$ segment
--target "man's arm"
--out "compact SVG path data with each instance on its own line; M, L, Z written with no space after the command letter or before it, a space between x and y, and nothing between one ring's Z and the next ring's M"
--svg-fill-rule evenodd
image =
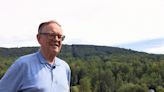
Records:
M21 68L19 62L15 62L15 63L11 65L11 66L5 74L0 81L0 92L17 92L18 88L19 89L22 79L22 75Z

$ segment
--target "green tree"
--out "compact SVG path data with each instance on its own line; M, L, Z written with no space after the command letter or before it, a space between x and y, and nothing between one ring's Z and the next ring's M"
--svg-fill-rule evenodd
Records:
M118 89L118 91L116 92L148 92L148 89L146 89L143 87L137 84L128 83L123 85Z
M157 88L157 92L164 92L164 88L162 86L158 86Z
M80 92L92 92L91 89L91 85L90 80L92 80L88 77L83 77L85 78L80 79Z

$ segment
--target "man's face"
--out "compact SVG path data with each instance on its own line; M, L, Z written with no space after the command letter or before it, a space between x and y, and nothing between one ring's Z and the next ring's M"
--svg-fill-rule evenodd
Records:
M43 27L43 28L40 33L39 35L38 33L37 39L38 37L38 42L39 42L41 46L41 50L48 52L50 54L55 54L55 55L59 53L61 49L62 45L62 34L63 36L62 30L60 26L54 23L51 23L47 25Z

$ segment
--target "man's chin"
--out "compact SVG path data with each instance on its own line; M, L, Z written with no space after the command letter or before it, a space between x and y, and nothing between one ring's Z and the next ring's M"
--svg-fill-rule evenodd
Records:
M59 48L57 47L53 47L51 50L52 52L57 53L59 52Z

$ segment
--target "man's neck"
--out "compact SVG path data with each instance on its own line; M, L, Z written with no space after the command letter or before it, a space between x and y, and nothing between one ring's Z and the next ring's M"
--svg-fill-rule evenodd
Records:
M41 50L41 52L44 57L49 64L54 64L55 60L54 60L56 56L56 55L49 53L45 51Z

